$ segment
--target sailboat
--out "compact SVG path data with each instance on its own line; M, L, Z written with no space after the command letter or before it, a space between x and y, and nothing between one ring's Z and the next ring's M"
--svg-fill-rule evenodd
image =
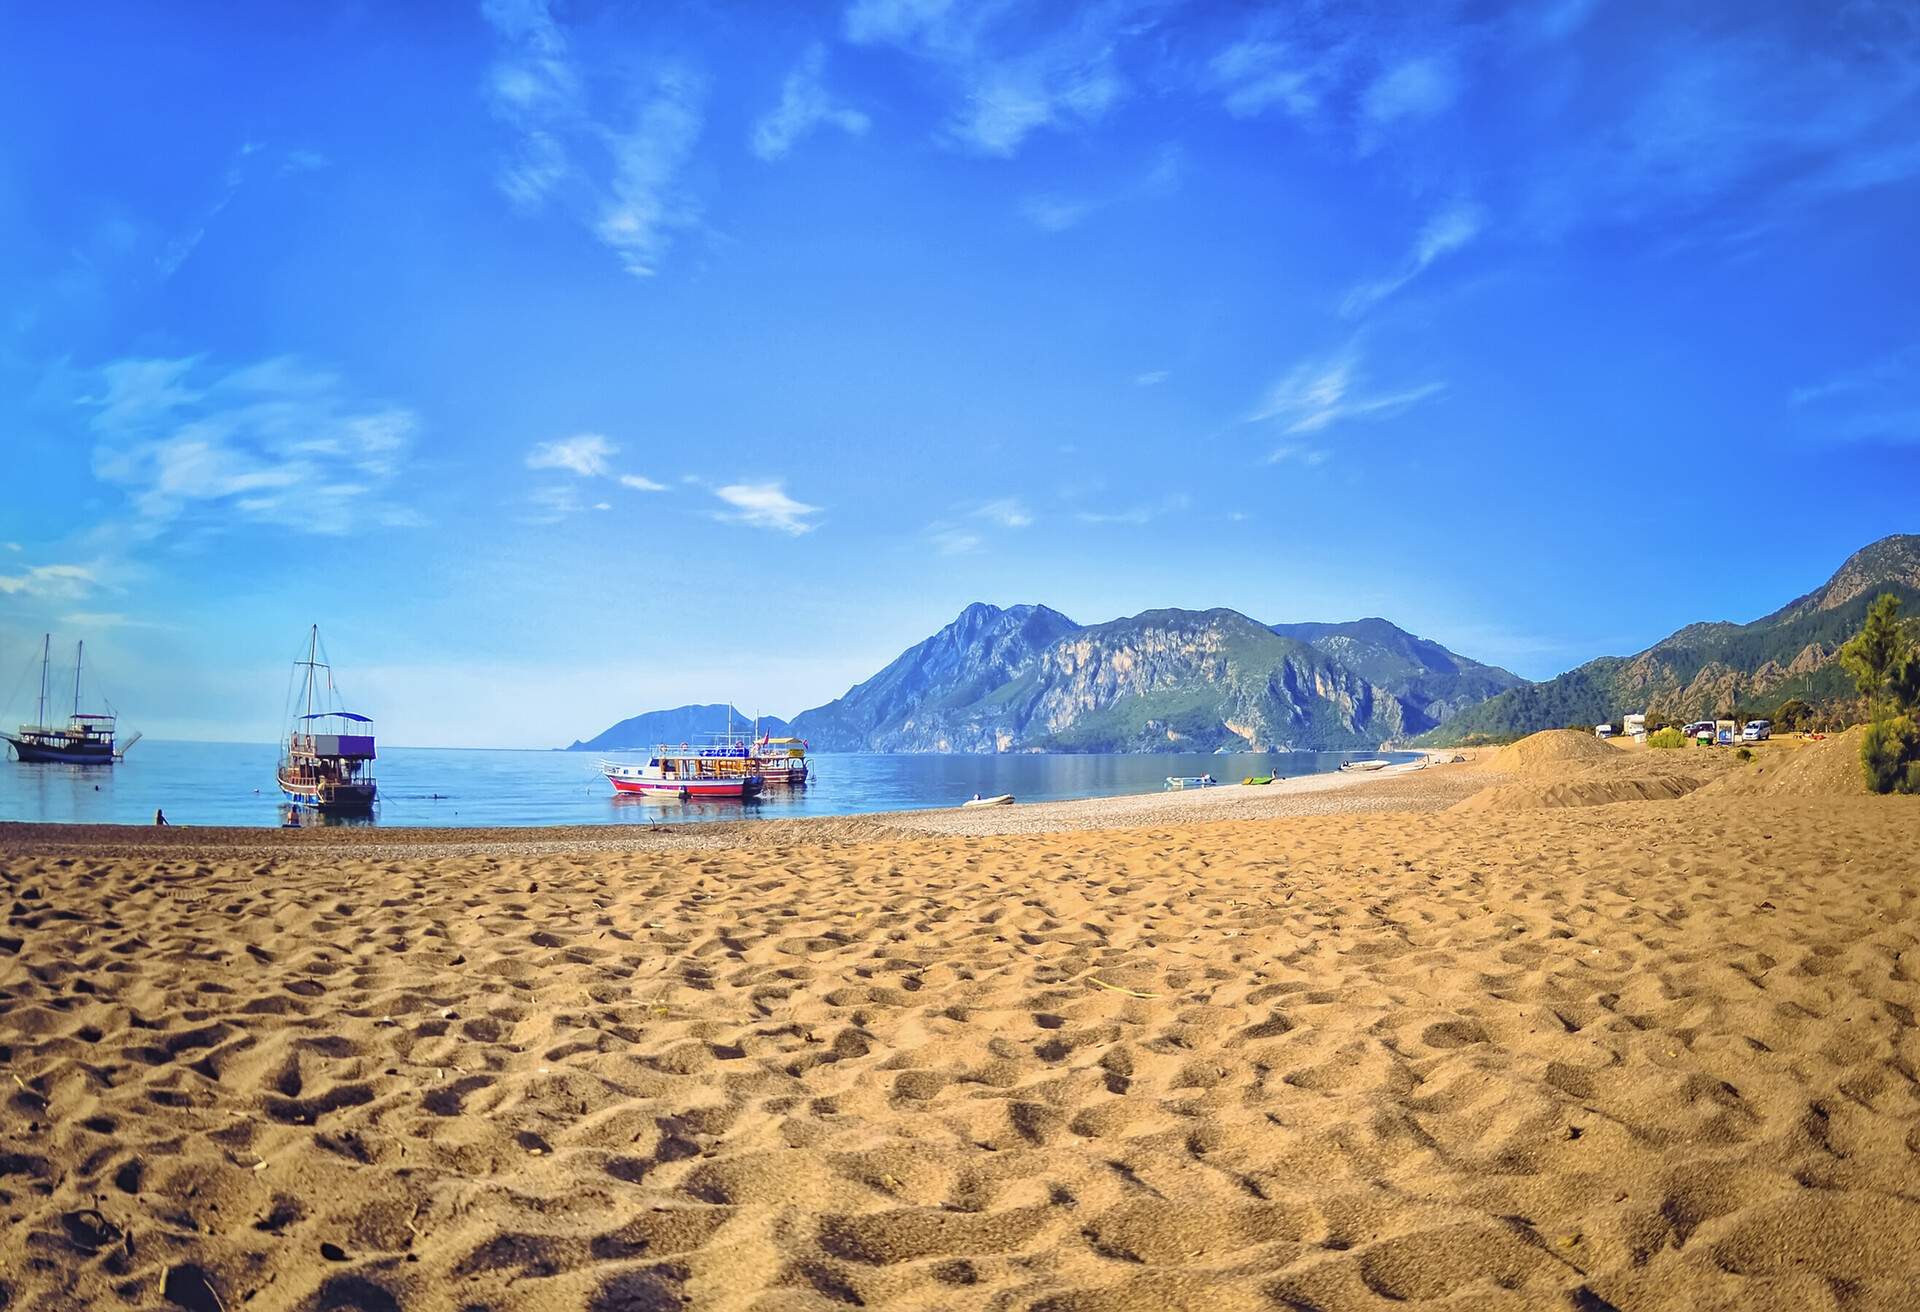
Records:
M372 810L378 792L372 765L377 753L369 716L324 705L315 710L317 685L324 703L332 701L335 690L329 664L319 661L317 625L310 627L308 658L295 662L295 669L304 669L303 713L296 717L288 732L277 774L280 789L295 803L309 805L323 812L364 812ZM320 671L326 671L322 685Z
M108 765L121 758L140 736L137 732L123 747L116 748L116 716L112 713L82 713L81 704L84 641L77 644L74 671L73 709L64 728L48 724L47 707L51 692L50 667L50 634L44 636L41 678L35 723L21 725L17 734L1 734L21 762Z

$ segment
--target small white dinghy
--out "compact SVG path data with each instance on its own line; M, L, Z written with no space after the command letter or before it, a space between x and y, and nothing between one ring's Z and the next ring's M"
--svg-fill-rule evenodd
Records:
M971 808L1010 805L1015 801L1014 796L1010 794L1003 794L989 797L976 796L962 803L962 808Z
M1384 760L1361 760L1341 763L1339 771L1352 773L1377 771L1385 768L1391 763Z

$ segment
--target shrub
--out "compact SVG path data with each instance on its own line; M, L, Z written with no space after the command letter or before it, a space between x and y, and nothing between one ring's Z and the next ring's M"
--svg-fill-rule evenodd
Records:
M1684 748L1688 741L1679 727L1664 727L1650 734L1647 739L1648 747L1666 749Z
M1735 753L1736 759L1744 763L1754 760L1754 754L1749 748L1742 746Z
M1875 720L1868 725L1862 738L1861 759L1867 787L1870 791L1883 794L1893 792L1920 793L1920 728L1909 714Z
M1771 718L1776 729L1783 732L1796 732L1811 726L1814 713L1812 705L1802 698L1791 698L1781 703L1772 713Z

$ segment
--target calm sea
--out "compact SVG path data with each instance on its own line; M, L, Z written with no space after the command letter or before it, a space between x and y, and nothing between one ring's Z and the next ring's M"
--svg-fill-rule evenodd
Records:
M813 757L814 779L803 789L773 789L748 802L688 802L616 796L595 769L596 754L541 751L382 748L378 765L380 803L371 823L390 826L509 826L683 822L720 819L832 815L953 806L974 795L1014 794L1019 801L1044 801L1156 791L1168 775L1210 774L1226 783L1271 771L1287 777L1333 770L1343 761L1363 757L1412 758L1396 753L1308 753L1211 755L925 755L833 754ZM285 814L275 783L276 746L142 740L120 764L106 768L0 762L0 820L147 824L160 807L175 824L278 826Z

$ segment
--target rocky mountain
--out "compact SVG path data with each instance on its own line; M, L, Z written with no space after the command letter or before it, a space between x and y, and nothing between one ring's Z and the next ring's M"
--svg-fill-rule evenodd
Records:
M1715 622L1688 625L1633 657L1600 657L1547 682L1515 688L1456 715L1427 735L1427 741L1450 744L1475 735L1510 737L1548 728L1612 721L1629 712L1644 711L1651 717L1689 719L1725 714L1731 709L1764 713L1787 698L1800 697L1816 703L1846 700L1852 690L1834 659L1840 647L1858 629L1868 606L1883 591L1899 594L1909 614L1920 608L1920 535L1894 535L1871 544L1849 558L1826 583L1769 615L1746 624Z
M1381 620L1271 628L1231 610L1158 610L1085 628L1044 607L974 605L948 626L833 703L795 718L793 729L820 750L997 752L1014 751L1209 751L1219 747L1367 748L1422 732L1480 698L1518 684L1516 676L1463 658Z
M794 717L794 731L819 750L902 751L997 751L1012 746L996 732L1001 717L997 706L980 707L997 691L1030 670L1044 651L1079 628L1069 617L1042 605L1021 605L1005 608L974 602L953 621L837 700Z
M1307 642L1350 670L1399 698L1412 720L1440 725L1461 711L1507 690L1525 685L1527 681L1509 671L1465 658L1430 640L1417 637L1383 619L1374 617L1345 623L1305 623L1272 625L1274 634Z
M726 733L730 722L737 733L746 734L755 725L755 718L725 704L689 705L667 710L643 713L620 721L593 738L572 743L566 751L607 751L634 748L646 749L663 743L696 742L709 735ZM787 722L776 717L762 715L758 722L760 730L782 737L790 731Z

